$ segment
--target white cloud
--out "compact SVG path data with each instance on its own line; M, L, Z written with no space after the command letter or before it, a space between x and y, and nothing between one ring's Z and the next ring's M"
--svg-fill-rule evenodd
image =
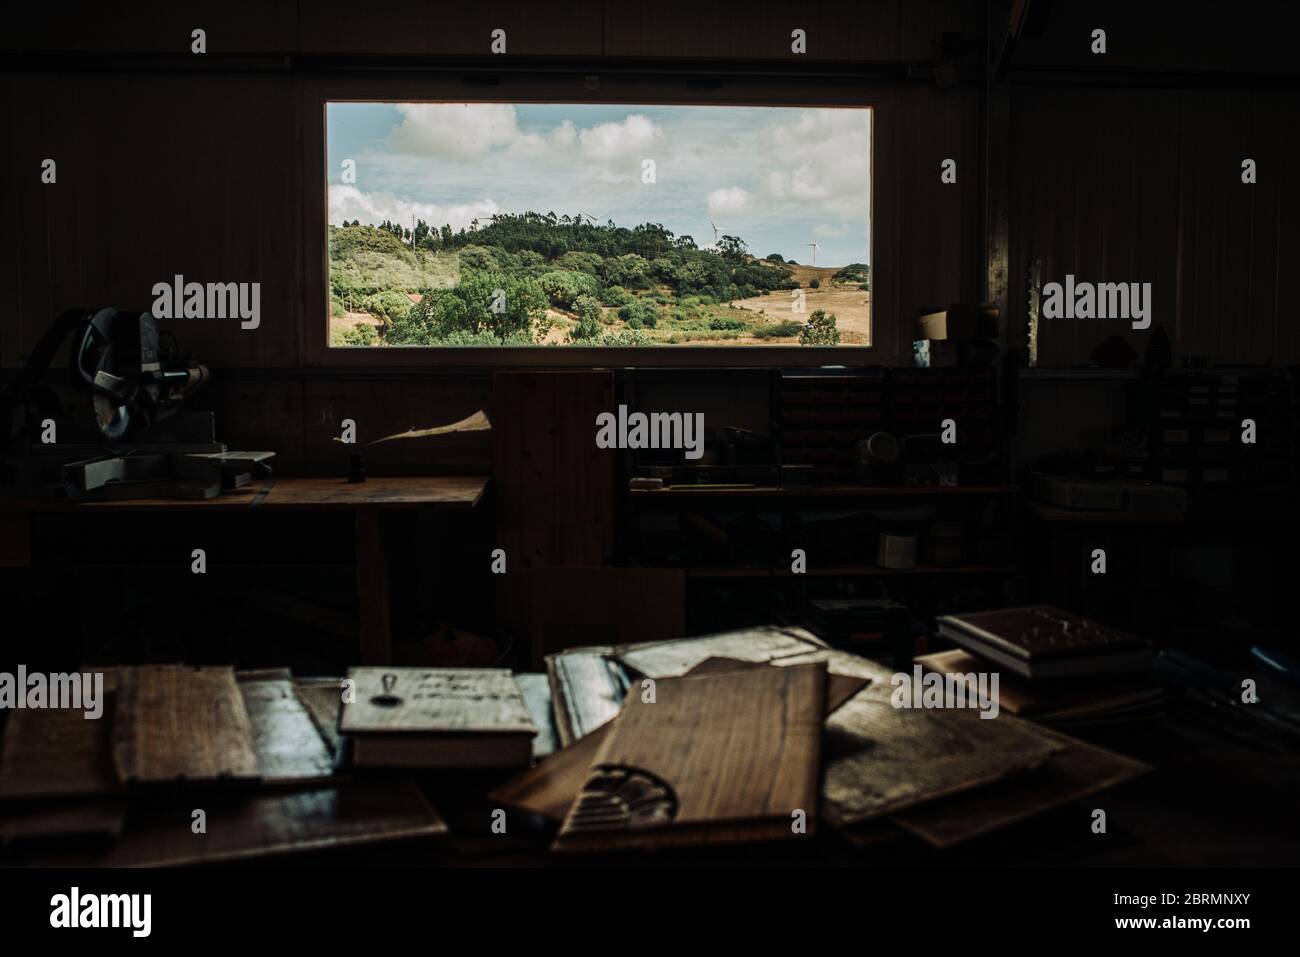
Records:
M638 155L644 156L645 152L663 140L663 131L642 114L631 114L620 123L606 122L578 132L578 141L582 156L588 160L601 161L616 160Z
M738 214L748 208L750 200L750 193L739 186L733 186L715 190L709 193L707 197L708 212L710 217L725 217L729 215Z
M417 220L421 219L436 229L447 223L455 230L471 228L472 221L478 219L481 223L504 210L490 198L468 203L444 205L416 202L406 198L400 198L391 192L364 193L352 185L329 184L329 223L335 225L356 219L363 224L376 225L386 220L397 222L409 227L413 217Z
M506 104L402 104L397 106L403 120L390 132L389 143L398 152L445 158L472 159L482 157L494 147L507 146L522 137L514 106Z

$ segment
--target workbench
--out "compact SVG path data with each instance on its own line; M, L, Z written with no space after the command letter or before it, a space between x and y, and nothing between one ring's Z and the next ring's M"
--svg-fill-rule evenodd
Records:
M389 612L388 557L380 531L380 514L387 511L414 510L460 511L475 508L484 497L490 479L480 476L432 476L424 477L380 477L353 484L338 478L274 478L210 499L162 499L75 501L63 499L0 500L0 567L15 567L30 563L30 518L39 513L86 514L149 512L167 513L244 511L257 509L284 510L352 511L355 515L355 560L360 642L359 653L361 663L384 664L392 660L392 638Z

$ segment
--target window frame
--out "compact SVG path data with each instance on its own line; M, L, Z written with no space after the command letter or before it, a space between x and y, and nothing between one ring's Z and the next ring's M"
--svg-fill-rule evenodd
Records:
M766 76L723 71L705 78L657 70L650 72L610 72L598 67L599 72L558 70L554 72L512 71L304 77L302 86L303 258L302 345L308 366L392 368L667 368L731 367L740 368L880 365L897 356L896 262L897 190L882 189L880 183L897 180L896 146L882 149L882 141L896 145L897 87L850 74ZM824 107L869 108L871 129L869 256L871 263L871 344L866 346L820 346L468 347L407 346L391 348L329 345L328 278L328 180L327 105L332 102L574 103L578 104Z

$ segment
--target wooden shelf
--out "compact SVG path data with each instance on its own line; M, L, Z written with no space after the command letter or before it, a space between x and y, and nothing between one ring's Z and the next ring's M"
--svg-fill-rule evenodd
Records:
M805 486L680 485L657 489L628 489L630 495L640 498L733 497L837 498L951 497L965 495L1011 494L1017 492L1017 486L1006 484L985 484L960 486L873 486L851 485Z
M950 567L920 565L907 569L888 569L873 565L859 565L851 564L810 568L805 572L797 575L787 568L704 567L689 567L685 569L687 578L703 579L750 578L850 577L882 577L965 574L1004 574L1016 570L1015 565L965 565Z

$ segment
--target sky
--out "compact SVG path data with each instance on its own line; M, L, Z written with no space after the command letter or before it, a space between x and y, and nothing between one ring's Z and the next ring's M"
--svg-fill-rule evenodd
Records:
M817 266L870 262L870 113L868 109L558 104L330 103L327 107L329 223L397 221L409 226L412 214L438 227L447 222L456 230L500 212L581 213L625 227L654 221L706 248L713 244L712 220L723 233L740 236L755 256L774 254L811 264L815 241ZM356 183L343 183L344 161L355 160ZM654 183L643 182L644 160L654 161Z

